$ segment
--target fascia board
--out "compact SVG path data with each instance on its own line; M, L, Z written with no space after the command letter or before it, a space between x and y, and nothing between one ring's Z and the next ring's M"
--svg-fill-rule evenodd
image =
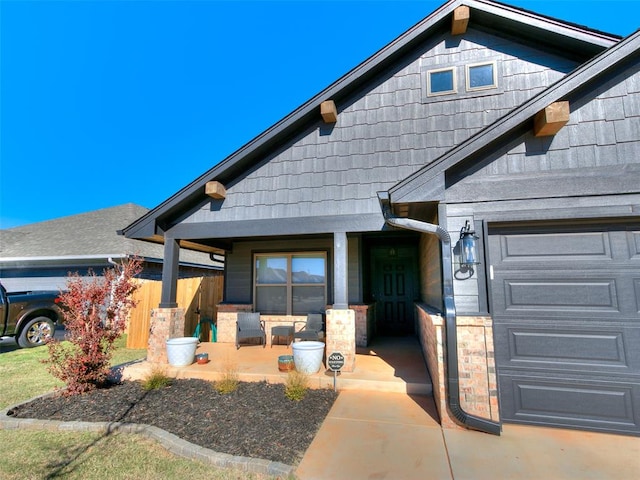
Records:
M600 46L604 48L608 48L620 41L621 37L594 30L547 16L508 5L490 1L478 0L468 0L461 3L473 9L477 9L500 18L516 21L527 25L533 27L569 37L573 39ZM473 23L473 12L471 15L471 23Z
M195 240L203 238L212 239L244 238L263 236L330 234L337 232L343 232L347 233L377 231L384 229L385 221L381 213L363 214L295 218L261 219L241 221L232 221L178 224L167 232L165 237L184 240Z

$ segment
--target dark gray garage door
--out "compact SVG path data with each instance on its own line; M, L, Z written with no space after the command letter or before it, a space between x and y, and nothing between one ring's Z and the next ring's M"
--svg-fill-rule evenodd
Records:
M622 433L640 434L640 223L608 222L608 223L537 225L489 225L489 253L492 307L501 416L503 421Z

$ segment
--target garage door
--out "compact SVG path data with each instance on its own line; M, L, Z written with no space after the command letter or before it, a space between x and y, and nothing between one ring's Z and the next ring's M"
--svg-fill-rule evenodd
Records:
M523 225L489 225L489 255L492 305L501 418L506 422L533 424L640 435L640 223L610 222L585 224Z

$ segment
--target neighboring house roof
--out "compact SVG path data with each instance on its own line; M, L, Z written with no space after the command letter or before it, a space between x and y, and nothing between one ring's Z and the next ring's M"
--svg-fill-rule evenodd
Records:
M533 126L533 119L536 113L552 103L563 100L569 100L572 96L591 89L593 84L627 66L636 65L640 62L640 29L633 34L578 68L520 106L430 163L389 190L392 203L399 203L436 200L442 200L446 183L442 177L447 170L463 163L467 167L477 155L485 156L513 137L514 132L531 130ZM636 177L629 176L627 180L637 184ZM625 168L635 168L630 165Z
M197 205L204 197L204 186L208 181L216 180L224 184L230 181L251 167L254 163L263 159L263 155L289 139L307 125L318 122L320 104L325 100L333 99L340 110L340 103L383 72L392 64L416 48L429 38L449 28L450 16L457 6L465 5L471 8L471 19L468 27L491 32L496 32L532 44L537 48L557 52L561 49L562 55L571 57L583 62L619 41L620 37L600 32L488 0L451 0L358 66L319 93L286 117L258 136L161 204L125 228L122 232L128 237L161 242L164 233L179 214Z
M119 258L130 255L137 255L148 261L162 262L163 254L163 246L129 239L117 234L117 231L149 211L144 207L130 203L123 205L4 230L0 230L0 267L18 263L54 262L61 263L67 261L87 260L101 258ZM205 268L221 267L221 262L212 262L207 254L182 249L180 261L184 264L192 264Z

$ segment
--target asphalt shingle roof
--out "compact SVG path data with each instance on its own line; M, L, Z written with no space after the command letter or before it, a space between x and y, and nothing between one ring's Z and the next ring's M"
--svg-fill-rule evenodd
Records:
M92 211L85 213L3 230L0 230L0 260L51 257L74 257L107 255L129 255L134 254L146 258L163 259L163 246L143 241L128 239L117 232L148 212L147 208L131 203L118 206ZM209 266L213 265L207 254L182 249L180 256L181 262L197 263Z

